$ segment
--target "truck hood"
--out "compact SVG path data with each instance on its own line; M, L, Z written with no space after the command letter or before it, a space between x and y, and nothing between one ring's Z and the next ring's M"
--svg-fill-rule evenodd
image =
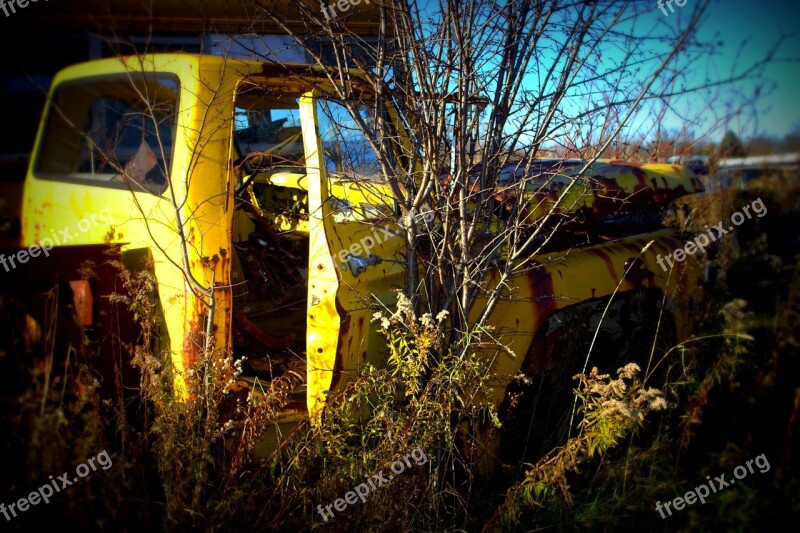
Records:
M496 199L510 206L518 203L522 194L529 221L535 221L553 210L558 213L564 214L581 210L588 211L598 216L610 215L644 205L664 205L682 196L705 191L701 182L687 167L675 164L648 164L640 165L619 160L598 161L593 164L581 175L580 171L586 163L568 159L563 165L550 165L551 169L525 179L517 173L504 185L498 188ZM557 202L569 185L573 184L560 203Z

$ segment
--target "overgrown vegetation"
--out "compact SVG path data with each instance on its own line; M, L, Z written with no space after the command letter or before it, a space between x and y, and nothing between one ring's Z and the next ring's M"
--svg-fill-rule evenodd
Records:
M394 260L405 262L407 274L393 310L375 306L373 320L386 342L388 360L382 369L367 363L334 371L347 375L346 385L329 393L324 409L287 431L280 414L291 406L306 408L307 374L290 366L270 381L240 381L244 359L212 343L213 321L206 315L204 334L184 341L199 356L188 369L189 398L178 402L171 356L160 347L161 323L157 283L147 263L132 271L116 259L119 287L112 302L139 322L139 338L127 347L114 383L95 369L96 339L65 345L55 343L56 312L39 340L23 336L32 331L22 307L0 300L10 331L2 346L14 379L4 399L7 429L2 470L3 493L14 499L106 448L115 463L6 525L18 529L40 528L59 516L67 529L261 530L282 529L346 531L571 529L758 528L783 514L800 511L797 442L800 398L797 331L800 301L796 187L774 184L762 190L682 198L670 224L690 232L724 219L752 194L764 198L770 213L716 244L707 255L708 281L696 305L693 337L675 346L661 347L659 333L673 327L666 299L643 313L626 312L627 326L596 342L614 303L635 302L628 293L593 300L583 310L566 309L558 341L547 344L547 361L592 361L587 373L559 375L566 367L528 366L515 378L523 385L548 380L577 403L576 417L558 394L537 397L531 410L515 395L498 411L492 398L499 381L492 355L507 347L491 327L490 314L516 298L512 284L535 286L537 273L576 247L634 233L626 224L640 212L603 211L612 221L593 233L583 225L588 211L573 209L596 191L598 202L608 197L583 173L622 136L647 136L647 125L625 132L647 103L650 112L666 114L682 64L691 64L690 43L707 3L700 1L683 28L662 30L676 45L643 56L627 12L606 1L564 7L553 1L517 4L442 3L443 21L421 33L421 15L409 6L396 14L394 36L382 24L378 44L357 57L342 25L320 24L312 12L301 11L326 40L339 68L318 71L329 83L308 80L351 113L392 192L405 242ZM764 452L774 470L663 520L654 504L679 496L705 478ZM428 458L327 519L320 511L415 448ZM567 179L535 170L544 143L574 147L584 169ZM210 316L224 290L210 275L199 294ZM191 275L185 220L176 219L183 257L173 265ZM307 34L284 28L321 65L328 64ZM385 117L395 102L410 128L406 140ZM121 374L130 364L140 373L137 389L126 389ZM602 50L625 51L622 62L605 67ZM533 424L539 402L550 410L551 425ZM522 456L507 456L503 440L525 443ZM261 5L258 15L280 27L282 16ZM652 241L634 252L627 270L637 266ZM376 124L366 124L358 107L367 101ZM367 85L371 97L360 102L352 89ZM530 64L541 86L526 89ZM562 104L567 95L587 108L574 110ZM646 76L631 76L630 67L648 64ZM532 291L527 299L567 297ZM417 225L414 215L426 210L435 214ZM517 431L506 423L514 415L521 420ZM102 397L100 387L109 386L116 394ZM546 48L555 50L556 61L547 62ZM277 451L263 444L281 437ZM363 78L352 76L352 66L363 68ZM511 158L525 144L526 158ZM662 225L646 219L647 232ZM183 204L172 191L172 208Z
M5 401L10 439L4 439L4 494L19 496L106 448L115 464L67 489L51 502L8 523L6 527L28 529L59 515L75 530L127 527L135 523L160 528L347 530L380 531L401 528L408 530L515 530L522 526L585 530L609 527L700 529L760 527L800 510L796 448L800 284L797 264L773 258L772 242L781 242L780 222L735 235L737 242L723 241L712 262L727 258L705 302L705 320L695 339L668 350L659 363L668 368L663 383L643 383L640 368L634 362L619 368L615 379L603 368L575 377L578 415L570 438L521 468L517 480L488 483L479 480L487 459L497 453L490 438L502 421L487 400L493 374L487 361L470 355L468 343L440 352L448 316L416 315L409 300L400 292L398 309L374 312L392 353L387 368L366 367L343 392L330 399L319 426L301 425L272 456L258 457L255 445L271 427L295 384L291 373L244 396L226 390L236 376L236 366L199 360L194 370L203 376L190 402L173 402L168 358L149 350L158 331L153 279L146 271L124 274L126 293L118 295L119 304L133 308L143 327L133 362L141 369L141 398L102 399L85 349L33 358L43 364L29 367L29 388ZM654 505L681 495L710 476L728 471L763 452L773 466L768 474L755 476L663 520ZM418 446L429 460L407 470L331 519L323 520L316 507L323 508ZM768 266L773 277L760 274L756 286L732 283ZM794 212L766 202L773 217L792 217Z

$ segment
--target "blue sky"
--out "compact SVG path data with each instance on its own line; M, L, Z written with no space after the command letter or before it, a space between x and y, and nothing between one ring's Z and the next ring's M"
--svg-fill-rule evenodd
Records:
M744 140L760 134L780 138L792 131L800 130L800 0L713 0L705 13L696 38L697 43L715 43L711 49L690 47L691 52L679 52L670 68L679 68L680 77L673 89L703 85L704 81L723 80L738 76L751 66L762 61L783 35L783 39L759 78L733 81L708 90L697 91L672 98L669 103L674 111L668 111L662 119L657 118L658 107L644 102L620 134L620 141L641 139L642 133L652 140L655 133L654 124L675 133L685 128L690 136L702 144L706 141L719 142L728 128ZM643 55L652 58L636 75L643 82L674 44L674 37L686 24L699 0L687 0L683 8L673 2L673 12L666 7L667 15L658 7L658 0L634 0L640 16L636 18L632 30L625 24L621 27L641 37L647 52ZM603 55L613 64L622 64L627 48L604 49ZM578 112L586 104L585 99L579 97L563 105ZM665 89L657 83L652 90L658 92Z
M740 70L745 65L760 60L782 34L787 36L778 50L773 63L766 68L764 75L774 86L773 91L761 97L757 106L757 123L733 120L731 127L736 132L749 137L754 132L780 137L791 131L800 129L800 27L800 3L796 0L763 0L755 1L735 0L721 1L717 0L710 5L699 34L700 39L706 41L718 41L722 43L708 59L708 63L721 78L728 73L738 60ZM743 98L751 96L754 87L751 83L737 82L730 88L740 92ZM690 8L693 0L689 0L685 8L676 8L676 13L670 15L667 20L681 15L680 10ZM658 16L664 17L662 13L656 9ZM656 6L656 0L649 0ZM746 40L746 46L739 45Z
M749 66L762 60L783 34L784 38L760 80L740 80L706 90L671 98L669 103L676 112L667 112L663 119L655 117L658 110L652 101L643 104L621 133L620 139L640 140L643 134L652 139L656 131L654 124L675 133L686 127L694 140L719 142L728 128L744 140L756 135L767 135L779 138L792 131L800 131L800 0L712 0L705 14L697 35L698 43L715 43L712 49L678 54L671 68L677 68L682 75L674 87L702 85L706 78L710 81L723 80L739 74ZM631 32L639 37L644 48L643 57L650 57L647 63L633 69L635 80L644 81L673 45L676 33L684 27L699 0L687 0L683 8L673 3L674 11L665 16L658 6L658 0L635 0L633 11L640 14L637 18L623 22L620 28L623 33ZM602 58L595 66L602 70L622 63L630 48L612 43L602 51ZM587 98L578 91L565 99L562 106L566 114L576 115L588 105ZM555 60L554 49L543 45L538 67L547 69L549 59ZM537 72L533 71L526 75L525 88L536 91L540 85L537 81ZM634 96L635 84L626 87L621 96ZM555 17L553 29L566 22ZM756 90L759 86L763 89L756 98ZM658 83L652 90L660 93ZM586 77L593 75L587 70Z
M677 113L667 112L663 119L656 118L657 108L650 103L644 103L620 135L623 142L628 134L631 140L641 139L642 134L652 138L656 130L653 123L674 133L686 128L695 140L719 142L728 128L744 140L756 135L767 135L779 138L792 131L800 130L800 0L711 0L696 38L699 43L717 43L710 51L679 53L672 68L678 68L681 75L678 85L694 86L701 85L707 76L709 81L721 80L737 75L749 66L762 60L783 34L784 38L771 63L763 70L763 79L737 81L706 91L700 91L673 98L669 103ZM621 30L638 35L647 51L643 55L652 58L632 75L643 81L661 61L661 56L669 51L678 28L683 28L699 0L687 0L683 8L673 3L674 12L665 16L658 6L658 0L633 0L638 17L632 21L633 28L622 22ZM629 48L613 44L603 50L602 59L597 65L601 69L622 63ZM587 97L579 94L567 96L562 106L566 114L577 114L587 106ZM538 67L546 69L550 58L555 61L555 49L544 46ZM440 0L418 0L424 15L433 15ZM526 75L525 89L538 91L537 72L533 71ZM766 89L754 97L758 85ZM557 28L565 22L559 19L552 27ZM628 91L621 96L635 96ZM684 68L690 60L692 66Z

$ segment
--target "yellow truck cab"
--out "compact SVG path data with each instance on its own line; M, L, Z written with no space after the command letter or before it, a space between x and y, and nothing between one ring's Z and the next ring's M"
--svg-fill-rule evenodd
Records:
M197 384L195 371L204 358L239 360L243 369L234 386L247 388L291 371L305 376L282 416L288 425L319 412L330 392L340 390L363 364L383 365L387 355L384 342L371 319L377 305L394 306L397 288L405 287L405 245L398 210L367 142L347 108L325 91L326 78L307 65L280 65L193 54L157 54L94 61L65 68L54 79L26 178L22 211L22 246L29 250L31 270L13 272L15 284L59 285L71 293L59 297L78 317L77 322L111 347L105 368L128 365L108 295L122 290L118 276L108 265L104 250L117 249L128 267L153 271L155 302L162 317L161 334L152 349L171 360L178 396L191 396ZM488 318L494 334L509 350L487 353L500 380L494 390L494 402L501 404L513 375L548 368L551 346L567 311L589 301L592 309L617 291L620 302L640 306L644 296L674 317L677 339L687 335L696 274L686 260L665 272L656 261L681 246L676 231L664 229L644 234L616 235L605 242L538 259L509 283L510 290ZM607 200L610 190L626 194L643 189L656 193L670 190L685 194L700 190L694 177L679 166L645 168L606 161L606 170L616 175L595 198ZM86 260L93 261L94 274L88 276ZM371 115L365 108L362 118L368 125ZM555 194L555 189L531 195Z

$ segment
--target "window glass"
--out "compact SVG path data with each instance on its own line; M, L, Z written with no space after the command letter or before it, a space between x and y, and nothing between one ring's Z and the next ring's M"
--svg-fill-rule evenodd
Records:
M357 104L356 112L361 124L356 120L346 106L333 100L317 99L317 118L326 174L329 178L330 198L333 216L336 222L344 222L389 219L393 218L395 211L395 203L387 181L384 177L378 157L366 135L374 139L379 139L374 108L364 104Z
M320 99L317 102L317 112L325 165L329 175L341 175L382 181L382 173L378 158L361 128L345 106L335 101ZM358 115L373 139L377 139L374 111L365 105L359 105L357 109Z
M159 193L164 190L171 167L177 118L179 88L178 79L169 75L140 76L128 74L122 76L62 84L54 93L41 146L37 156L34 172L39 177L87 182L98 185L116 186Z

